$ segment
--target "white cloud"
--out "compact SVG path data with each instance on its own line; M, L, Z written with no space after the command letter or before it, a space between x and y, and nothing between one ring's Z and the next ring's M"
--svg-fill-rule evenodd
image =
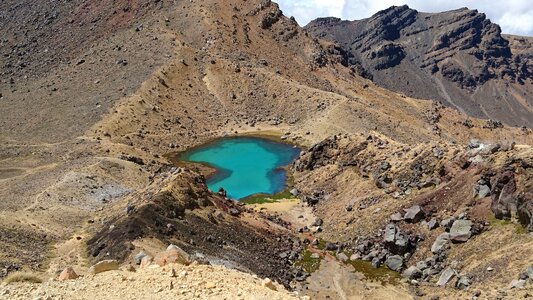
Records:
M533 35L533 10L531 10L521 13L506 13L501 16L498 21L504 32L520 34L525 35Z
M465 7L477 10L484 13L494 22L500 25L504 33L533 36L533 0L514 0L498 1L474 0L379 0L277 0L285 14L290 16L293 15L301 25L305 25L310 21L318 17L333 16L351 20L369 17L378 11L389 7L393 5L401 5L406 4L413 8L423 12L437 12Z

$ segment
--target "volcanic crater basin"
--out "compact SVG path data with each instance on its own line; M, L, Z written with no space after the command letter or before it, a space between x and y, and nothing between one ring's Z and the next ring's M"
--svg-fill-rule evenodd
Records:
M293 145L278 142L268 139L256 137L230 137L218 139L198 147L186 151L180 154L180 160L205 164L217 170L207 177L207 184L210 190L217 191L222 188L226 191L228 197L239 200L255 194L275 194L282 191L286 188L287 174L283 167L288 165L299 156L301 149Z

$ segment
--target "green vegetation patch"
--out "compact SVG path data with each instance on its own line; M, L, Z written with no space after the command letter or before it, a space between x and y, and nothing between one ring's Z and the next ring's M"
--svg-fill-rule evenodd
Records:
M291 199L295 197L287 191L284 191L277 194L272 195L266 194L258 194L247 197L239 201L241 203L249 205L252 204L275 203L280 201L278 200L287 199Z
M515 224L516 226L516 231L515 229L516 234L528 234L529 232L520 224Z
M494 215L490 215L488 218L489 224L492 226L503 226L508 225L513 223L510 220L506 219L497 219Z
M518 234L527 234L528 232L521 224L517 223L513 223L511 220L507 219L497 219L494 215L490 215L488 219L490 225L494 227L496 227L513 226L515 229L515 233Z
M400 273L394 271L383 265L378 268L374 268L370 262L362 260L355 260L353 261L348 261L347 263L353 266L356 272L360 272L364 275L366 279L371 280L378 281L384 284L398 284L401 279Z
M316 271L320 267L321 257L317 258L313 258L310 256L314 253L307 249L302 252L301 257L299 260L295 262L295 266L298 267L302 267L305 271L306 272L310 274Z
M314 247L320 250L325 250L327 242L327 241L322 239L318 239L318 244ZM331 251L332 253L336 251ZM350 256L349 254L348 257Z

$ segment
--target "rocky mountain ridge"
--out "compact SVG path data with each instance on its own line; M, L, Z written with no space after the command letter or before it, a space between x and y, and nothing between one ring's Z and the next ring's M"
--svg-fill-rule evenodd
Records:
M500 27L489 20L485 14L465 8L441 13L421 13L405 5L387 9L379 12L367 19L352 21L344 21L337 18L321 18L311 22L305 27L313 36L335 42L352 55L364 67L376 84L418 98L437 100L477 117L496 119L513 125L532 126L531 87L533 76L533 65L531 44L528 38L522 38L522 50L515 49L515 44L510 42L501 33ZM528 50L523 51L525 45Z

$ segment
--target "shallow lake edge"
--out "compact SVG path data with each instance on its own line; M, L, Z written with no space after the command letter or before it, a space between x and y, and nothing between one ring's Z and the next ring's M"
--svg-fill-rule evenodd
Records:
M229 171L205 162L194 162L182 159L182 156L187 152L191 152L199 149L208 147L214 143L222 139L239 138L254 138L267 140L278 143L289 145L296 147L301 151L305 151L309 148L294 142L281 139L282 134L279 132L262 132L246 132L238 134L212 137L201 143L180 151L171 152L164 155L175 167L196 167L197 172L204 176L206 178L206 182L214 176L219 176L221 171L227 173ZM272 170L284 170L286 174L286 183L284 189L272 194L264 193L260 193L252 194L238 200L236 200L246 205L246 200L249 199L260 196L268 197L286 193L293 187L293 175L289 167L290 165L281 166ZM218 191L213 191L211 192L215 193Z

